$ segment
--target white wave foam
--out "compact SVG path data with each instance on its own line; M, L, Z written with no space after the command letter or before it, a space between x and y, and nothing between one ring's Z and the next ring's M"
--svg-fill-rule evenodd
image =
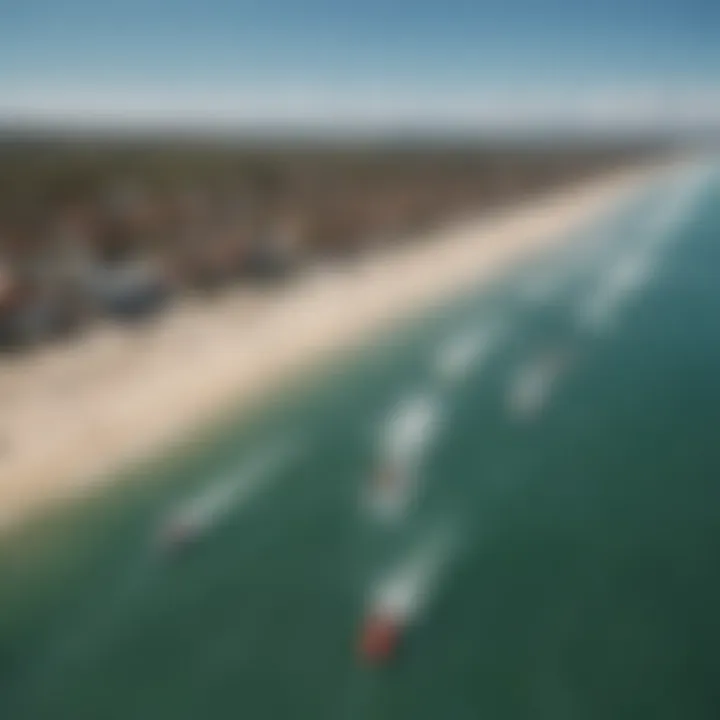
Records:
M595 289L578 309L578 320L586 328L598 330L607 328L616 318L624 302L644 287L653 275L657 262L654 251L640 247L622 256L613 262Z
M681 228L692 213L703 191L708 187L709 177L705 168L695 168L690 172L673 178L658 189L651 206L645 209L643 217L639 219L631 248L625 247L619 257L614 252L606 262L607 268L589 295L584 299L577 312L577 320L581 326L593 330L605 330L616 321L623 306L629 299L643 288L656 272L664 248L681 237Z
M520 367L513 377L509 386L507 397L507 406L509 414L517 420L528 420L537 416L544 408L558 379L566 369L570 360L569 352L564 351L554 351L534 358Z
M471 368L476 367L484 362L502 338L502 332L499 325L490 325L479 328L465 330L452 337L440 347L435 359L435 368L438 375L445 381L456 381L467 375Z
M402 465L406 465L411 461L417 459L426 449L428 444L433 438L438 428L440 417L440 409L437 401L432 395L418 395L405 399L393 408L388 421L384 427L381 440L386 457Z

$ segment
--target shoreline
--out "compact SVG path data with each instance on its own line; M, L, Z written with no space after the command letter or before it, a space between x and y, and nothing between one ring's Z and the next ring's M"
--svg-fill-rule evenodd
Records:
M428 233L420 242L370 254L339 270L315 268L284 286L264 291L239 288L213 300L183 302L147 326L129 328L100 326L78 341L43 349L28 356L0 362L3 412L0 418L0 535L52 504L70 500L102 486L126 466L154 456L231 408L251 407L276 386L295 382L308 370L364 342L392 324L474 286L481 286L517 263L560 244L569 232L639 188L658 168L639 167L621 170L520 202L515 207Z

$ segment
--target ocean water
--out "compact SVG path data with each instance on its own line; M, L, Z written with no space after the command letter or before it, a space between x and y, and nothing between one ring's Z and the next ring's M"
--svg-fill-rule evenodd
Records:
M716 718L720 700L716 679L720 591L720 177L713 167L693 167L661 179L580 232L563 248L380 338L376 345L317 374L308 385L277 399L248 419L227 418L181 451L141 468L103 494L27 527L0 546L0 719L9 720L264 718L318 719L634 718ZM378 591L403 582L409 623L395 655L379 667L359 654L359 635ZM405 456L417 445L411 480L393 488L406 496L396 512L380 518L365 501L385 457L388 428L405 421ZM188 521L198 540L182 553L165 553L158 536ZM435 422L412 435L413 420L398 420L420 397Z

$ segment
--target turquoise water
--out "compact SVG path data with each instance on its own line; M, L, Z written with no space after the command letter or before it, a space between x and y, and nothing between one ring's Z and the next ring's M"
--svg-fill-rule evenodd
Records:
M720 372L720 187L717 174L700 168L661 180L583 231L563 250L408 324L247 419L226 419L182 452L146 467L104 494L25 529L0 548L0 715L3 719L324 718L715 718L719 706L715 680L719 586ZM405 565L439 529L453 536L441 570L392 663L371 668L357 655L357 642L370 591ZM418 395L430 399L441 421L424 452L416 500L403 515L385 524L364 510L363 499L378 461L378 436L394 406ZM248 488L229 497L197 543L179 558L158 555L153 538L170 513L217 487ZM524 375L541 375L548 358L563 357L537 406L525 415L507 405ZM454 378L438 374L436 358L489 326L501 329L481 354L469 352ZM258 483L250 482L248 466L266 454L280 458Z

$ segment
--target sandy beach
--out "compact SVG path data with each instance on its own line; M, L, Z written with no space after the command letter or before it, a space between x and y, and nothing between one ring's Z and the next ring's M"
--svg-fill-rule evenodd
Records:
M238 289L211 301L185 300L147 327L99 326L79 340L0 361L0 530L6 530L50 503L77 497L107 481L123 464L150 456L227 408L245 405L335 353L364 343L372 334L455 293L488 280L517 262L565 240L570 230L608 208L647 179L651 171L645 168L623 171L541 197L487 217L459 222L418 243L369 255L344 270L314 269L277 290Z

